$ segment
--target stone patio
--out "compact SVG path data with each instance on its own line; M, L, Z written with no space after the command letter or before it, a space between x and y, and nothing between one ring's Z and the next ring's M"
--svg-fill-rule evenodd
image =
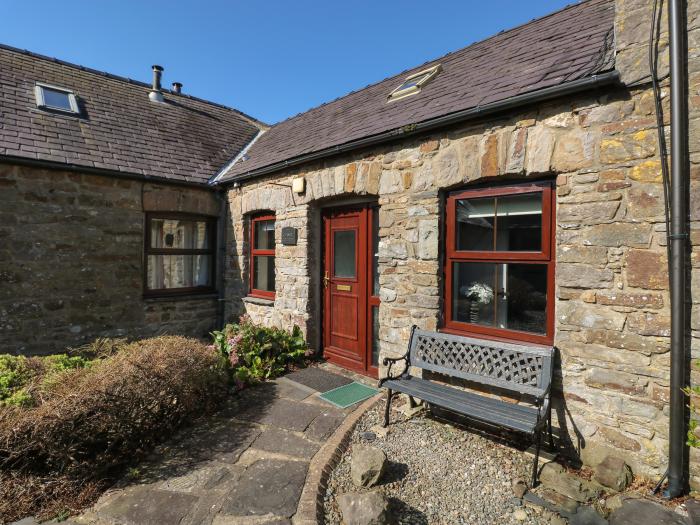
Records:
M154 452L147 462L132 470L129 479L107 493L87 512L71 519L68 523L100 525L125 525L276 524L290 524L296 511L311 459L325 441L355 407L342 410L334 407L319 398L316 391L284 377L242 392L214 417L182 431Z

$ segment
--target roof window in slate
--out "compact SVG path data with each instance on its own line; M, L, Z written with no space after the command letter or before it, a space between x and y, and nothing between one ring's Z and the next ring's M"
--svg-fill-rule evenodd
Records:
M37 107L44 109L66 113L78 114L79 110L76 97L71 90L40 83L37 83L35 87L35 95Z
M389 101L397 100L420 92L423 86L429 82L440 70L440 66L439 64L414 74L406 78L402 84L392 91L388 97Z

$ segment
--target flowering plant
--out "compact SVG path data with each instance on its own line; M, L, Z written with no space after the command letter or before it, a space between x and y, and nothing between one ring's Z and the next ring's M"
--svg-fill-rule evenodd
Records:
M469 286L464 286L460 288L460 292L467 298L472 301L477 301L483 304L488 304L494 299L494 293L492 288L483 283L473 283Z
M309 350L299 327L295 325L291 332L276 328L266 327L254 324L249 316L245 315L240 318L239 322L226 325L223 330L211 333L214 339L213 346L219 353L223 363L231 372L233 383L238 391L248 384L263 379L273 378L284 372L291 364L302 361L306 357Z

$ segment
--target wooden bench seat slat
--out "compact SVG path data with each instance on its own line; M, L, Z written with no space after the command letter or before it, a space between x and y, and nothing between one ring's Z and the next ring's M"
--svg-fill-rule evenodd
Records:
M398 381L412 381L420 384L419 388L438 393L444 393L443 395L457 398L476 399L480 400L485 399L485 403L496 409L502 406L508 407L507 411L515 413L522 412L526 417L531 414L536 413L536 409L530 405L510 403L496 398L487 397L475 392L470 392L451 387L443 384L421 378L409 377Z
M450 395L446 392L442 392L426 387L429 382L414 377L409 380L388 381L385 386L414 396L427 402L449 409L478 420L530 434L534 432L537 421L537 411L531 407L519 407L529 409L528 413L517 409L517 406L504 402L477 395L464 395L469 393L460 392L461 395ZM422 380L423 384L418 383Z

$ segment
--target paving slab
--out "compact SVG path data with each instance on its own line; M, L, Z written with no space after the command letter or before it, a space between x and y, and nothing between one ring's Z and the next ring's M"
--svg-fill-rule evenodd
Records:
M345 418L346 414L338 410L334 409L332 410L326 410L320 414L313 420L305 431L305 435L311 439L317 441L322 442L326 440L332 435L335 430Z
M243 420L284 429L303 432L309 425L323 410L321 407L307 403L290 400L282 398L277 398L269 402L264 408L264 410L259 410L257 406L250 406L243 409L236 417Z
M320 447L320 445L292 432L275 428L269 428L260 434L251 446L255 449L282 454L303 459L311 459Z
M190 495L150 489L150 488L130 490L100 509L100 515L106 516L117 519L119 523L139 525L178 525L188 513L199 498Z
M175 440L168 446L162 448L161 453L164 458L159 462L163 466L179 466L189 469L194 464L208 460L217 460L229 463L235 463L241 455L259 435L262 430L257 426L244 422L233 421L229 419L215 418L187 432L179 434Z
M249 467L236 485L228 495L221 511L223 515L243 516L271 514L289 519L294 513L305 481L308 463L296 461L268 460L261 460Z
M183 492L188 493L205 490L213 490L219 487L236 482L240 477L244 470L235 466L223 465L217 462L211 462L198 467L195 467L190 471L182 475L172 477L165 480L159 488L176 492Z

